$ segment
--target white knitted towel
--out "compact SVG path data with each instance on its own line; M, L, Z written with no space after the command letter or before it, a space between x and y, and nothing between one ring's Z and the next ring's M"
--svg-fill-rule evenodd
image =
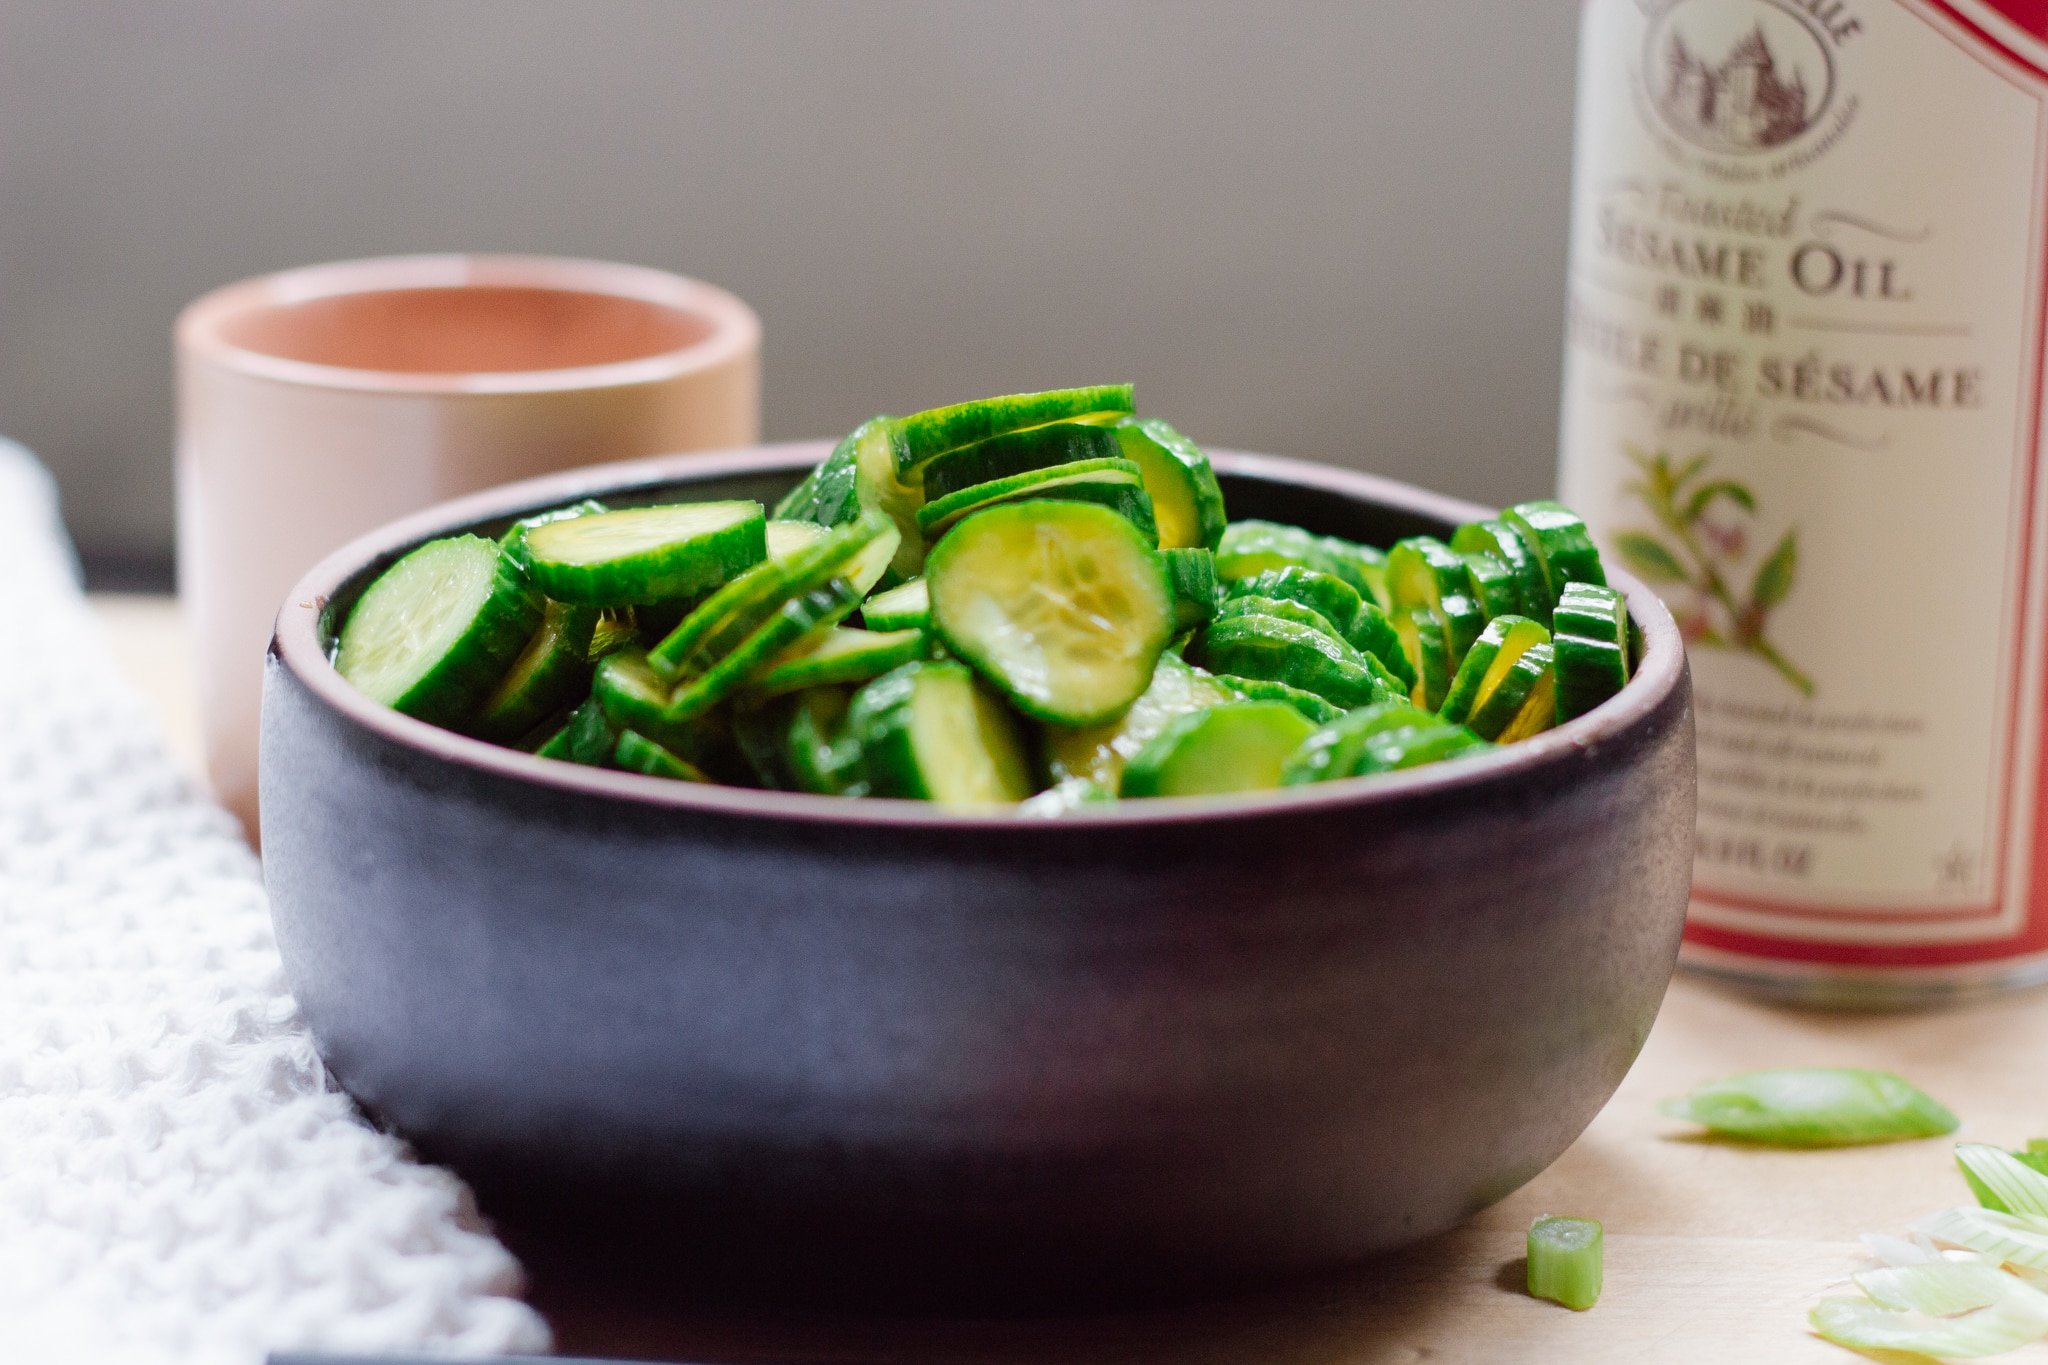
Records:
M21 447L0 441L0 1363L255 1365L269 1349L399 1350L469 1354L547 1349L546 1326L519 1298L519 1266L478 1224L465 1187L368 1125L326 1076L283 979L257 865L230 818L180 777L139 699L116 679L110 652L80 592L48 477Z

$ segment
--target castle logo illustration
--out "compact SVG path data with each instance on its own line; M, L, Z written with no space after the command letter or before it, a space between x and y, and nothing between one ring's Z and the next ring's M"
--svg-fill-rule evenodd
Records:
M1833 94L1834 70L1826 38L1797 13L1770 0L1717 0L1710 4L1677 0L1652 27L1643 57L1642 78L1651 104L1671 132L1707 152L1736 154L1769 151L1795 139L1818 123Z

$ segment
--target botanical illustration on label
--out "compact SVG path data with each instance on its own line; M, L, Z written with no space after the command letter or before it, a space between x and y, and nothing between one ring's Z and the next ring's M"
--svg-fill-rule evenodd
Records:
M2048 926L2027 921L2041 752L2040 607L2039 488L2047 79L1972 17L1999 18L1984 0L1589 0L1582 41L1565 374L1561 498L1588 517L1606 550L1665 596L1688 639L1696 689L1701 792L1692 939L1740 948L1765 940L1831 945L1832 961L1905 961L1851 952L1937 944L1955 962Z

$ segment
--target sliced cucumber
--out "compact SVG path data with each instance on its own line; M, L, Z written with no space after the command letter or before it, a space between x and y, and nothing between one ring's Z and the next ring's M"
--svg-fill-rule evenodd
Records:
M924 579L918 578L873 595L862 606L862 617L869 629L879 631L928 628L930 619L930 601L928 587Z
M1362 603L1347 635L1351 643L1362 652L1375 658L1398 680L1404 695L1412 691L1417 676L1393 621L1377 602L1368 600Z
M1556 685L1553 643L1540 641L1529 646L1512 663L1493 690L1475 706L1467 724L1480 737L1506 744L1538 733L1555 723Z
M605 504L595 499L585 499L576 503L547 511L515 521L501 537L499 542L501 551L525 567L528 561L526 539L529 532L536 527L558 521L605 512L609 510Z
M769 697L749 696L737 700L730 711L731 732L737 749L749 773L762 788L774 790L801 790L788 759L787 734L799 698L796 693Z
M1410 537L1396 543L1389 552L1387 585L1395 611L1426 609L1439 619L1446 633L1448 667L1454 671L1485 625L1486 615L1471 594L1471 584L1465 561L1448 546L1432 537Z
M826 536L780 560L768 559L743 573L710 596L648 652L652 667L666 678L686 680L706 672L774 616L787 603L873 564L862 556L893 533L893 526L879 514L864 514L853 522L830 531Z
M652 740L630 729L619 733L613 755L613 766L624 770L637 772L652 776L706 784L710 780L699 768Z
M1464 726L1440 723L1435 726L1396 731L1376 737L1366 743L1350 771L1350 775L1357 776L1408 769L1486 750L1493 746Z
M850 438L842 440L826 458L813 468L803 481L775 504L772 514L774 519L809 521L828 528L852 520L861 510L858 488L858 470L854 442Z
M1325 631L1275 617L1248 615L1218 621L1201 634L1200 647L1205 663L1214 673L1281 682L1316 694L1345 709L1370 704L1388 697L1390 687L1397 689L1377 662Z
M1409 688L1409 696L1417 704L1434 711L1443 704L1454 671L1450 659L1447 630L1440 617L1426 607L1416 607L1398 611L1393 622L1414 679Z
M1081 462L1128 458L1116 431L1100 423L1066 421L1005 433L934 458L922 471L922 484L926 503L935 502L973 487L1035 471Z
M1220 585L1216 576L1213 553L1206 548L1176 547L1160 551L1173 587L1176 629L1182 631L1193 629L1213 618L1220 604Z
M869 793L859 746L846 732L845 722L853 694L848 688L820 687L798 694L785 733L785 760L799 790L820 795L860 796Z
M1349 711L1318 728L1289 758L1282 773L1284 785L1300 785L1350 776L1367 744L1386 734L1442 727L1442 723L1435 715L1406 701L1392 700Z
M602 609L596 615L587 654L588 661L594 663L609 654L639 643L639 625L636 608Z
M1219 621L1245 616L1265 616L1293 622L1322 632L1338 640L1343 640L1341 633L1323 614L1312 607L1298 601L1240 594L1228 597L1219 608L1215 619Z
M1158 419L1140 419L1133 416L1121 419L1113 426L1125 456L1140 466L1157 523L1162 548L1201 548L1213 551L1220 544L1227 523L1223 496L1207 454L1168 424Z
M1330 570L1349 583L1370 603L1375 603L1385 611L1390 605L1386 582L1386 554L1379 549L1334 536L1323 536L1318 539L1331 564Z
M343 677L370 698L421 720L452 727L470 718L529 642L542 621L543 601L513 558L502 554L497 543L471 534L433 541L410 552L383 572L353 605L340 636L334 664Z
M527 532L526 543L534 582L555 599L605 607L662 602L699 593L762 561L766 555L766 517L761 505L748 500L625 509L548 522Z
M802 640L769 662L768 666L747 686L763 696L834 684L864 682L923 656L925 632L917 629L881 632L835 626Z
M1586 713L1619 692L1629 677L1629 620L1624 599L1612 588L1581 582L1570 582L1560 596L1553 614L1557 716L1561 722Z
M1020 802L1034 792L1026 752L1015 721L996 698L978 684L973 673L961 663L946 661L911 663L866 685L855 697L846 720L847 730L858 746L869 789L876 795L928 800L950 807Z
M1027 499L1070 500L1100 504L1124 515L1156 542L1157 534L1151 505L1138 465L1123 458L1109 458L1034 470L966 488L955 494L927 503L917 514L918 527L928 544L936 541L964 517L989 506Z
M1100 413L1127 413L1133 410L1132 385L1118 384L1000 396L924 411L898 420L901 435L897 457L899 474L910 475L935 457L1001 434Z
M592 684L592 699L601 706L613 733L632 728L695 761L701 758L709 738L699 727L670 723L666 716L674 695L672 685L650 664L646 651L631 647L608 656L597 665Z
M708 713L774 665L775 660L795 643L846 618L859 604L859 595L846 579L836 578L782 603L773 615L702 673L679 684L663 715L670 726L687 725Z
M589 766L607 766L615 750L617 733L601 703L594 697L580 705L562 729L535 751L537 756Z
M1044 752L1048 770L1056 783L1087 779L1114 793L1125 765L1140 748L1178 717L1238 699L1238 691L1169 652L1160 657L1149 686L1122 714L1111 720L1084 727L1047 725L1044 736Z
M864 512L885 516L895 527L899 536L890 567L899 578L911 578L921 570L926 546L917 528L916 514L924 501L920 484L897 476L900 430L895 418L878 416L860 425L840 442L826 462L850 462L854 469L855 499L851 505L842 505L832 524L848 523Z
M1187 796L1275 789L1281 785L1283 769L1290 755L1315 731L1315 725L1291 705L1275 701L1232 702L1176 719L1133 757L1122 775L1120 794L1129 797Z
M1265 571L1232 581L1225 592L1229 598L1251 597L1300 603L1320 615L1335 633L1348 641L1350 629L1360 613L1362 598L1355 588L1334 574L1292 566Z
M1290 705L1316 725L1327 724L1345 713L1343 709L1316 694L1274 680L1247 678L1235 675L1218 677L1219 681L1246 700L1275 701Z
M1524 615L1519 581L1513 570L1501 559L1485 551L1456 551L1465 564L1471 593L1489 621L1503 615Z
M1531 647L1551 640L1550 632L1530 618L1510 614L1493 619L1461 663L1449 687L1439 713L1448 721L1462 723L1484 707L1512 670L1517 660Z
M767 559L784 560L805 547L815 544L828 533L828 528L820 523L790 519L771 519L766 523L765 534Z
M1227 584L1270 570L1298 567L1345 578L1344 567L1325 539L1293 525L1250 519L1230 522L1222 536L1216 554L1218 578Z
M1026 714L1053 723L1084 725L1107 719L1131 704L1149 685L1156 662L1173 634L1174 602L1164 561L1131 521L1101 506L1076 502L1031 500L997 505L965 519L934 548L927 573L934 630L953 654L967 661Z
M1519 532L1505 521L1489 519L1460 526L1453 536L1450 546L1461 554L1487 554L1505 565L1513 579L1519 600L1518 613L1547 625L1551 600L1541 564Z
M1570 581L1606 586L1601 558L1583 521L1577 515L1551 499L1518 504L1503 513L1503 520L1517 530L1541 567L1547 590L1543 618L1547 625L1550 612Z
M588 654L599 613L594 607L547 601L540 625L494 690L485 698L468 730L483 738L509 743L541 723L543 719L587 695L592 674Z

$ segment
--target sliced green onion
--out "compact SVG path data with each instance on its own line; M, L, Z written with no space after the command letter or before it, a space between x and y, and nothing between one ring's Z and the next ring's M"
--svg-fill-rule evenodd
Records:
M2048 1215L2048 1140L2032 1139L2024 1151L2011 1152L1979 1144L1958 1144L1956 1157L1965 1179L1980 1205L1997 1211Z
M1981 1208L1963 1207L1946 1210L1914 1224L1914 1230L2007 1263L2048 1272L2048 1221Z
M1909 1266L1885 1267L1855 1274L1851 1280L1881 1307L1900 1312L1917 1312L1940 1317L1949 1317L1990 1306L2005 1294L2010 1280L1997 1266L1973 1256L1963 1260L1941 1258Z
M1808 1316L1810 1324L1823 1338L1858 1351L1909 1351L1947 1359L1967 1359L2002 1354L2048 1336L2048 1296L2015 1278L1982 1264L1939 1262L1873 1271L1854 1277L1859 1285L1880 1298L1829 1298L1816 1305Z
M1845 1146L1934 1136L1952 1132L1958 1125L1952 1112L1894 1073L1853 1068L1790 1068L1744 1073L1700 1087L1687 1096L1660 1103L1659 1113L1701 1124L1717 1135L1765 1144L1799 1147Z
M1527 1288L1532 1296L1555 1301L1578 1312L1590 1308L1600 1296L1603 1274L1603 1227L1598 1221L1570 1216L1542 1216L1533 1221L1527 1236Z

